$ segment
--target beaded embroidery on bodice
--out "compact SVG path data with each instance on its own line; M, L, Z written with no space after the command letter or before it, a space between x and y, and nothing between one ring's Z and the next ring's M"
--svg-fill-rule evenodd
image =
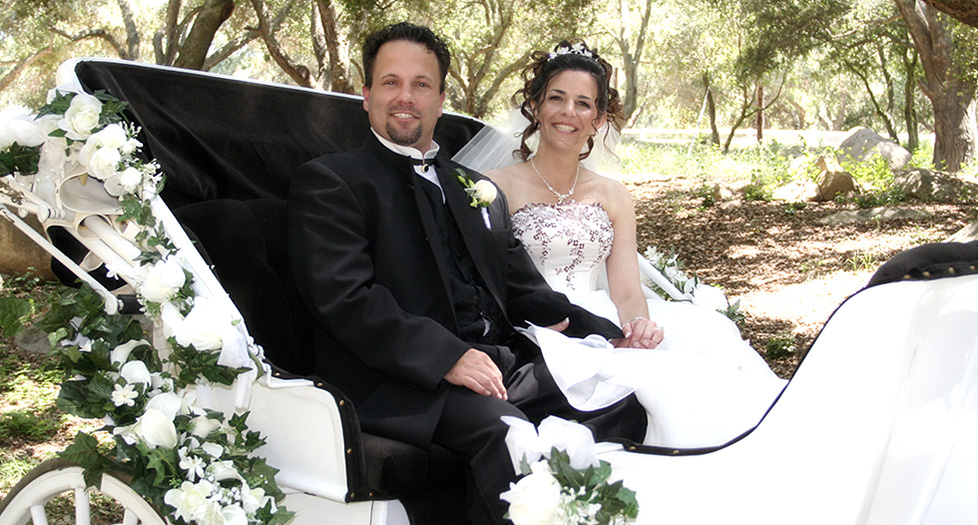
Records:
M612 220L599 202L570 202L565 204L528 203L514 213L512 219L514 233L523 244L541 273L556 290L592 291L597 288L597 282L605 261L611 252L614 235Z

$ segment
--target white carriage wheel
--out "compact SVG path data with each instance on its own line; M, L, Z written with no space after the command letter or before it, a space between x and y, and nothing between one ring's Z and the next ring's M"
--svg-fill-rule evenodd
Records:
M159 514L156 509L131 488L126 482L111 474L104 474L99 489L86 489L82 468L60 459L52 459L44 462L29 473L17 484L0 504L0 525L24 525L28 523L35 525L48 525L48 517L44 507L46 503L55 497L70 493L74 494L75 525L91 525L91 503L90 492L96 490L125 509L122 525L166 525L166 521Z

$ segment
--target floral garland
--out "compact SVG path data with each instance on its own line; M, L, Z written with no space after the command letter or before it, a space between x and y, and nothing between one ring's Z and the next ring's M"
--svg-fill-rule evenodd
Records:
M58 407L81 418L99 418L106 424L99 430L115 440L104 444L92 434L79 433L61 456L82 466L87 485L96 485L104 472L115 471L132 474L132 487L178 524L285 524L295 514L278 505L284 496L274 480L277 471L252 454L266 442L247 427L247 413L227 415L199 406L192 386L231 385L240 374L261 368L260 349L243 339L231 314L215 301L196 292L194 276L152 212L151 203L163 187L163 176L157 163L142 160L138 126L125 122L122 113L126 104L99 91L93 95L56 89L49 92L48 103L35 113L20 105L0 111L0 190L11 202L19 203L18 188L31 187L40 171L51 168L63 180L78 176L85 185L90 177L100 181L107 193L120 201L119 223L136 226L133 241L140 250L137 268L107 268L110 276L120 275L136 289L142 309L151 322L145 327L133 316L107 314L102 299L88 286L66 293L39 324L48 335L65 376L57 402ZM228 344L244 344L252 362L230 366L222 362L222 349ZM165 343L152 344L153 325Z
M515 469L524 476L499 497L510 504L507 516L516 525L623 525L637 520L639 508L635 492L623 486L623 481L608 483L612 470L610 463L598 459L592 431L582 425L553 416L546 418L536 428L532 423L515 417L503 416L503 421L509 425L506 441Z
M645 258L672 284L686 297L682 300L691 302L696 305L718 311L739 325L744 321L744 315L740 309L740 300L731 303L720 288L703 283L694 275L690 276L682 270L683 264L674 253L667 256L654 247L649 246L644 254ZM665 299L670 300L675 299L648 278L643 278L643 283Z

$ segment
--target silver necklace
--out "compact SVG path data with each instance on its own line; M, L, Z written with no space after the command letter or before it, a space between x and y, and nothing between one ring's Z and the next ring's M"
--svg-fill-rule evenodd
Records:
M573 195L579 178L580 170L580 163L578 163L577 170L574 181L568 193L563 194L554 189L548 182L537 168L532 157L530 161L531 166L546 186L554 195L557 199L557 204L563 204L567 201L570 200Z

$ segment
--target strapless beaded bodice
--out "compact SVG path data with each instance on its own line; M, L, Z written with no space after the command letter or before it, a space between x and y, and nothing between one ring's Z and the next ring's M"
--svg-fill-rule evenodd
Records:
M523 244L541 273L555 290L592 291L597 288L597 282L605 261L611 252L614 235L611 219L599 202L572 202L560 205L539 203L528 203L512 215L513 231Z

